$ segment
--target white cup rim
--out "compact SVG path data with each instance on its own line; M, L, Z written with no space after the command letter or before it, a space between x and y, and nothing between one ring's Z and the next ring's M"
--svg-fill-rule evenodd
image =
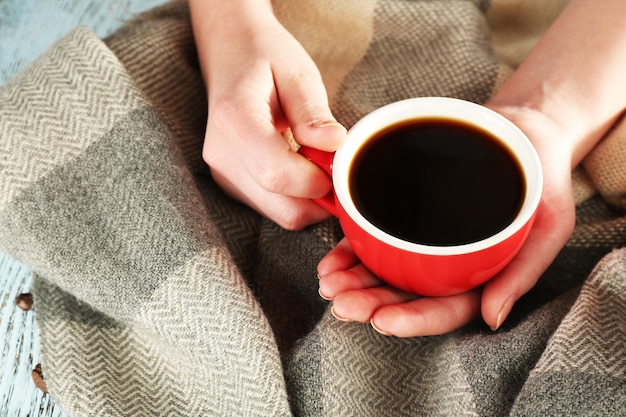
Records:
M458 255L476 252L493 246L509 238L530 221L534 214L541 198L543 183L543 177L540 160L532 144L525 134L513 123L498 113L482 105L459 99L444 97L419 97L393 102L368 114L350 128L346 142L335 153L332 170L333 183L337 200L349 217L361 228L379 240L389 245L409 252L434 255ZM494 235L476 242L450 246L433 246L406 241L385 232L375 226L362 215L356 207L348 191L348 179L352 156L370 139L386 127L407 120L412 120L423 117L449 118L477 126L500 138L503 142L518 158L522 167L527 189L524 200L516 218L506 227Z

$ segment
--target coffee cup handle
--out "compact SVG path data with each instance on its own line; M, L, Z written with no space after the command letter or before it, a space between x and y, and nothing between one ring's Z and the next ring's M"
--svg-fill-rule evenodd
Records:
M327 173L328 175L332 177L332 166L335 153L333 152L328 152L305 146L301 146L298 152L307 159L312 162ZM316 203L336 217L338 216L335 201L335 196L334 189L331 189L326 195L320 198L313 199Z

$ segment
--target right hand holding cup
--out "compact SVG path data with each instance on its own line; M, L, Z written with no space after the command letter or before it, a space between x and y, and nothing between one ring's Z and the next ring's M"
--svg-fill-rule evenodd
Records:
M225 192L287 229L299 229L327 218L329 214L310 199L326 194L330 188L330 181L325 173L293 150L284 136L284 132L291 131L299 144L333 152L345 139L345 128L336 122L330 111L325 88L319 70L302 46L278 21L272 12L270 4L260 3L254 7L238 2L222 2L219 7L212 7L210 2L194 1L190 3L200 62L208 93L208 117L202 157L210 168L213 177Z

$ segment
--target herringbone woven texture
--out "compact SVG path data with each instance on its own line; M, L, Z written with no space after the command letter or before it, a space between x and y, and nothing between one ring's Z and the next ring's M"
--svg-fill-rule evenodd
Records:
M446 336L402 340L378 335L369 326L335 321L318 295L314 266L341 236L333 220L300 232L287 232L226 197L211 180L200 159L206 103L185 5L174 3L138 18L104 43L84 28L71 33L24 73L0 90L0 247L33 269L36 275L34 295L40 329L44 373L54 399L71 416L143 416L249 416L568 415L626 415L625 251L612 249L625 245L626 219L622 208L608 205L600 194L580 202L578 209L579 223L570 242L535 288L519 302L504 328L493 333L479 322ZM355 33L369 33L361 55L349 68L312 49L326 79L340 80L333 94L333 109L346 126L377 106L412 95L444 94L482 102L490 96L503 68L492 55L484 17L485 1L409 2L391 0L368 3L369 17ZM286 25L310 25L311 14L300 16L293 2L276 2ZM336 9L323 9L328 2L308 2L304 8L322 20L354 3L350 0L335 0ZM302 38L303 44L314 49L314 39ZM333 68L343 70L341 77L332 77Z

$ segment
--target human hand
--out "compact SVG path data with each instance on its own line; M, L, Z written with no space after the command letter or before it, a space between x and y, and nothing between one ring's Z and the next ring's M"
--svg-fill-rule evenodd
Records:
M511 120L524 131L533 143L541 160L544 173L543 194L533 227L524 245L509 265L479 289L448 297L422 298L400 292L382 283L359 263L346 242L342 242L318 264L320 295L333 300L333 313L340 318L370 323L382 333L404 337L445 333L460 327L481 316L493 330L501 326L516 301L534 285L565 244L574 228L575 212L571 181L571 171L592 149L624 112L626 84L623 74L626 63L625 55L614 53L626 44L626 32L613 30L626 11L626 2L615 0L598 10L590 1L572 0L518 68L487 105Z
M464 293L446 297L421 297L405 293L385 284L364 267L358 260L344 238L318 265L320 295L333 301L332 312L337 318L362 322L370 322L375 329L384 334L405 337L440 334L452 331L481 316L492 329L497 329L507 317L516 300L532 288L566 242L574 227L575 216L571 182L571 155L573 151L567 141L555 142L554 138L564 137L563 128L539 112L521 108L491 107L516 123L530 137L540 157L544 171L544 191L535 222L526 242L512 262L500 273L482 287Z
M191 2L195 35L204 76L208 89L208 116L203 153L204 160L210 166L213 177L224 191L287 229L299 229L329 217L328 213L310 199L324 196L331 188L330 180L324 172L295 151L282 134L290 131L298 144L331 152L336 150L345 138L345 128L336 122L329 108L327 95L319 71L310 57L298 42L275 18L270 7L266 7L262 1L249 6L241 2L221 3L206 11L207 2Z

